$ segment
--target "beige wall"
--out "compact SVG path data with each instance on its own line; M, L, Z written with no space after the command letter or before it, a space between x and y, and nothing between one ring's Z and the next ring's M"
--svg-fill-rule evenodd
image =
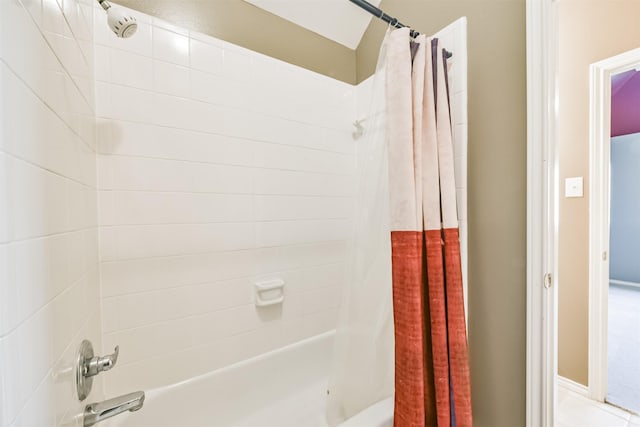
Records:
M385 0L382 5L386 12L429 35L461 16L468 17L469 93L469 256L470 265L469 292L469 333L475 426L512 427L525 425L525 371L526 327L525 323L526 263L526 128L525 1L445 1ZM371 74L385 25L378 23L371 25L357 52L358 79L362 80Z
M640 3L635 0L618 1L604 0L562 0L559 4L560 16L559 49L559 86L560 98L559 121L559 153L561 190L567 177L583 176L585 180L585 197L570 199L560 198L559 255L559 374L587 386L588 374L588 196L589 158L588 154L589 128L589 68L590 64L640 46L640 27L637 22L640 15Z
M182 27L198 31L232 43L349 83L355 83L355 51L314 33L243 1L233 0L116 0L117 3L166 20Z

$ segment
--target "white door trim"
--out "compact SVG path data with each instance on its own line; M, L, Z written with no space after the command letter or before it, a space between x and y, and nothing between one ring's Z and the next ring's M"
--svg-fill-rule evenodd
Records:
M557 3L553 0L526 0L527 51L527 297L527 357L526 378L527 386L526 427L553 427L555 423L555 412L557 389L557 273L556 269L557 237L557 202L556 135L557 27ZM548 286L545 286L545 277L549 278Z
M640 63L640 49L636 49L590 65L590 122L589 217L589 364L588 373L589 395L592 399L604 402L607 391L607 347L609 260L610 170L610 152L611 76L634 68Z

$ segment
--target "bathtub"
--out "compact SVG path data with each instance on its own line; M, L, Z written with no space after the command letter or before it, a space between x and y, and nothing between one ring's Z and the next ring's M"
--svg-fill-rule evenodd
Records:
M111 420L110 427L328 427L325 416L326 387L334 332L332 331L235 364L177 384L147 391L144 407L138 412L119 415ZM393 423L393 398L376 403L344 423L340 427L391 427Z

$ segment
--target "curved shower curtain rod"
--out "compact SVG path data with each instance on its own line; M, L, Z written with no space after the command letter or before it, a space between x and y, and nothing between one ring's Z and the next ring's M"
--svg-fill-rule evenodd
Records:
M378 18L386 22L390 25L396 28L403 28L408 27L410 31L410 37L415 38L421 34L417 31L400 22L397 18L392 17L377 7L365 0L348 0ZM446 53L448 58L452 57L452 53L447 51Z

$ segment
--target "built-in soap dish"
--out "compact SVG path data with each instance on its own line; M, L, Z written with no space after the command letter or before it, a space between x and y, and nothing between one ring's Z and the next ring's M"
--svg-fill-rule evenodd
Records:
M255 305L258 307L264 307L282 304L284 300L284 288L285 282L281 279L271 279L267 280L259 281L254 284L255 288Z

